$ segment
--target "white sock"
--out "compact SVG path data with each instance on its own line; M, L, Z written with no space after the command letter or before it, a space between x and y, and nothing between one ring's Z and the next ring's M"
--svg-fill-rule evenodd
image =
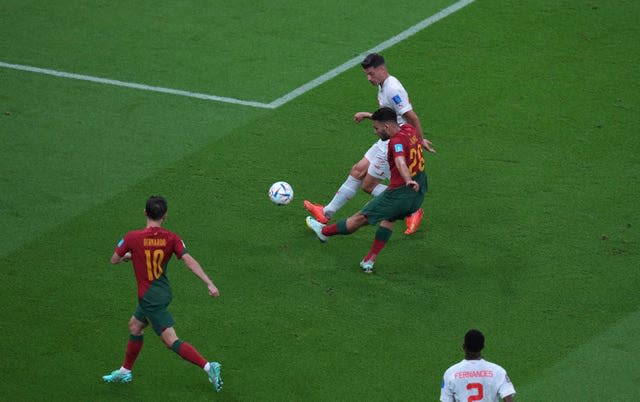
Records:
M387 189L387 186L383 184L379 184L372 190L371 195L374 196L374 197L379 195Z
M122 367L119 369L120 373L125 374L127 374L131 372L132 371L123 367Z
M204 371L208 373L210 368L210 364L208 361L203 368L204 370Z
M357 179L350 175L341 186L329 204L325 205L324 212L327 217L330 217L334 214L351 199L354 197L361 185L362 181Z

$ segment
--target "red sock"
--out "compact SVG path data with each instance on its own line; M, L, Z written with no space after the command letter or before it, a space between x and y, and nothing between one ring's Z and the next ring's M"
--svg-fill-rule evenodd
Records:
M322 234L326 236L332 236L338 234L338 231L337 224L330 224L332 225L327 225L322 228Z
M172 349L177 353L184 359L202 368L206 365L207 361L193 346L188 343L178 340L172 345Z
M125 369L131 370L143 345L143 336L130 335L125 354L125 358L122 367L127 368Z
M382 240L376 239L374 239L372 246L369 252L365 258L364 261L368 261L375 260L378 254L386 244L386 242Z

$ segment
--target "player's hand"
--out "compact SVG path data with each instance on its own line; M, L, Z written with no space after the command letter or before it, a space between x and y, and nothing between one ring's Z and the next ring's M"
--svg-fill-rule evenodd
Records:
M411 180L405 184L410 187L415 191L417 192L418 191L420 187L418 183L416 181L412 180Z
M370 112L358 112L354 115L353 120L358 123L365 119L372 117Z
M435 154L436 152L435 148L433 148L431 140L423 139L423 146L428 152L433 153Z
M208 287L209 295L213 297L217 297L220 296L220 293L218 289L214 284L209 284Z

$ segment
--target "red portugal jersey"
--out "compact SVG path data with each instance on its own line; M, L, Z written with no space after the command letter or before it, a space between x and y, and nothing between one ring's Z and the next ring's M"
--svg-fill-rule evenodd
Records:
M418 133L414 127L408 124L404 124L400 127L400 131L390 138L388 144L388 159L391 176L389 188L391 190L405 185L405 181L400 174L395 163L395 158L403 155L412 178L419 183L421 188L424 189L426 185L426 181L424 172L425 164L423 156L422 143L422 137Z
M166 273L169 260L174 253L179 260L186 252L185 245L178 235L166 229L159 227L152 227L143 229L130 231L118 242L115 252L121 257L131 250L132 261L138 288L138 297L154 304L160 304L171 301L171 291Z

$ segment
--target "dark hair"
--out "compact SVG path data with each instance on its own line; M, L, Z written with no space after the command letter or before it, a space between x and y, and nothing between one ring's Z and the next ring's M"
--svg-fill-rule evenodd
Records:
M390 121L397 122L397 116L396 112L392 109L388 107L383 107L379 109L372 113L371 118L372 120L377 121Z
M362 68L365 69L372 67L378 67L385 64L385 60L383 56L377 53L371 53L370 55L369 53L361 63Z
M161 196L154 195L149 198L146 204L145 209L147 216L152 220L156 221L162 218L166 214L167 210L167 202L165 198Z
M480 352L484 347L485 338L481 331L475 329L471 329L465 334L464 341L464 349L468 352Z

